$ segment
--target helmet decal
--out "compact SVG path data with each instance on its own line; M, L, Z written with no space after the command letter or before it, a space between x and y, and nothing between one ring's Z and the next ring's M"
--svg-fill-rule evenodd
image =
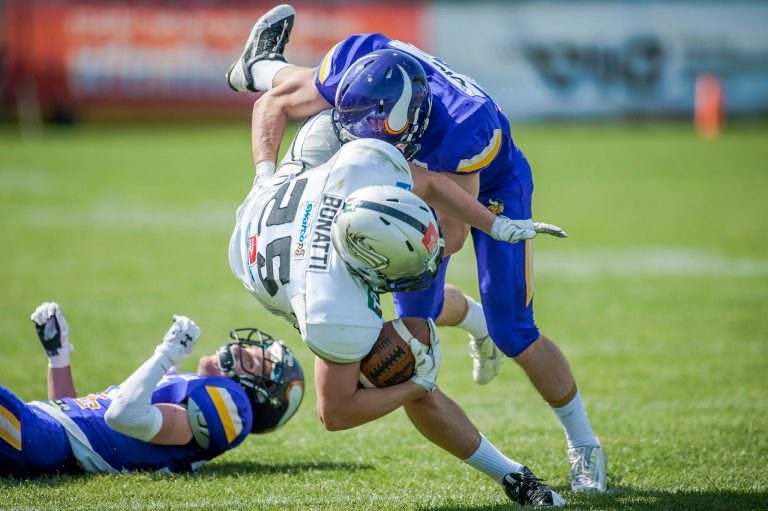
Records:
M439 238L437 230L434 225L435 224L430 223L421 241L426 248L432 253L435 249Z
M351 232L348 226L345 232L345 238L347 243L355 256L362 261L373 270L379 270L387 267L390 264L388 258L378 253L369 246L365 244L365 236L360 233Z
M428 126L431 107L431 95L427 75L421 63L414 57L404 52L381 49L369 53L361 57L346 69L337 85L332 120L337 135L343 143L362 138L375 138L393 145L408 159L414 158L421 149L421 139Z
M389 114L385 120L384 126L387 132L394 135L402 133L408 126L409 122L408 118L409 108L412 96L412 86L410 77L402 66L396 65L401 74L403 79L403 91Z
M288 402L288 407L276 427L277 428L281 427L286 421L292 417L303 399L303 381L297 380L288 384L288 387L285 392L285 398Z

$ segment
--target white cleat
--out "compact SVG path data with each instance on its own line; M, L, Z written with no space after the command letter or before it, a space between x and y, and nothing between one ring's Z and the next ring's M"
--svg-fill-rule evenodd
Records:
M568 455L570 466L570 471L571 487L574 492L605 492L607 488L607 476L606 472L607 460L606 456L602 447L598 446L575 447L568 450Z
M229 85L234 91L241 92L248 91L257 92L254 85L250 69L251 65L262 60L276 60L285 62L283 55L295 18L295 11L292 6L285 4L273 8L260 18L254 26L246 43L242 54L231 66L225 77Z
M496 346L489 336L477 339L470 335L469 346L469 353L472 360L473 369L472 373L474 381L480 385L484 385L490 382L497 374L503 358L502 354Z

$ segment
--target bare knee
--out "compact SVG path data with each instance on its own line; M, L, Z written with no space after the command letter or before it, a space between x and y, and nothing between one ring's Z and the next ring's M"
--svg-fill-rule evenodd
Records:
M435 321L438 326L457 326L465 319L468 309L468 305L466 299L461 291L456 287L450 284L446 283L444 287L444 299L442 311Z

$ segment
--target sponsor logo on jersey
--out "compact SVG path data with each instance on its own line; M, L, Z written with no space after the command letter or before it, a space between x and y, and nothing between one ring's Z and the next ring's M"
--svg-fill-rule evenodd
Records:
M55 399L57 400L49 400L48 403L53 407L61 411L67 411L71 410L71 407L64 400L60 399Z
M257 258L257 238L254 234L248 237L248 257L249 265L255 265Z
M434 224L430 222L423 237L421 241L430 253L432 253L437 245L438 239L437 231Z
M499 199L488 199L488 203L487 207L493 214L497 215L501 215L505 208L503 200Z
M374 312L379 318L382 318L382 309L380 304L379 295L370 287L368 287L368 308Z
M344 203L344 199L341 197L325 194L319 203L316 223L308 251L309 256L308 271L328 271L330 260L330 254L332 249L331 234L331 226L335 217Z
M411 184L403 182L398 182L400 181L396 182L396 186L400 188L404 189L408 191L411 191L412 187Z
M307 248L307 241L309 227L314 206L314 202L307 202L301 210L302 212L301 220L299 226L298 231L295 237L296 243L293 252L294 260L304 259Z
M100 396L90 394L86 396L74 399L74 402L82 409L96 410L101 408L101 404L97 401Z

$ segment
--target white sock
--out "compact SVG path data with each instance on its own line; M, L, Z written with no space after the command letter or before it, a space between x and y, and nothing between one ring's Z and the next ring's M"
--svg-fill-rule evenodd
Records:
M476 339L481 339L487 337L489 335L483 310L481 304L477 302L472 298L464 294L467 304L467 313L463 321L456 326L465 330Z
M500 484L505 475L514 472L521 472L523 465L508 458L501 453L481 434L481 443L475 452L468 458L462 461L492 478Z
M551 408L558 418L565 432L568 445L569 448L600 445L591 428L579 391L577 391L573 399L567 404L560 408Z
M292 65L282 61L276 60L261 60L251 65L250 70L254 83L254 87L260 91L267 91L272 89L272 84L274 76L282 69Z

